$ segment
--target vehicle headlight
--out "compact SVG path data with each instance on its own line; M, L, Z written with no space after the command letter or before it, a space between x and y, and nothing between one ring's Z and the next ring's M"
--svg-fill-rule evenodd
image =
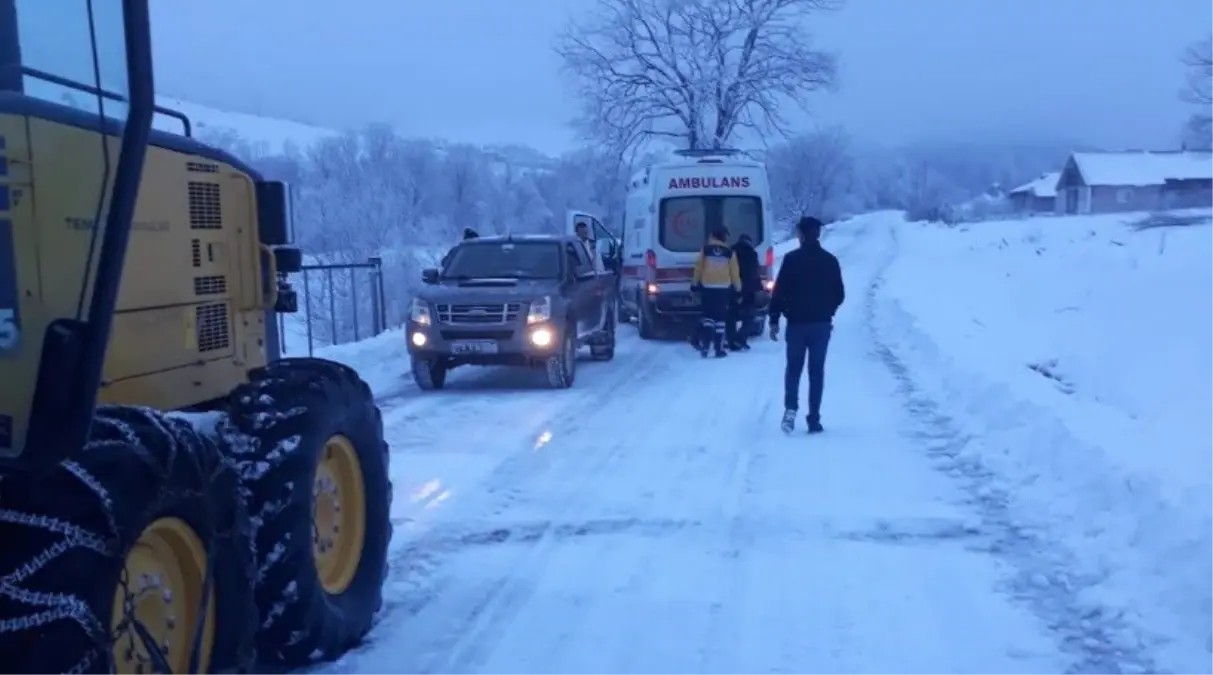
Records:
M421 325L430 325L432 321L428 305L426 302L418 298L414 298L411 305L409 317L411 321Z
M528 310L527 319L528 324L538 323L550 320L552 316L551 296L544 296L542 298L532 301Z
M775 285L775 281L770 279L763 281L764 290L769 293L773 292Z
M552 330L546 327L541 327L531 331L530 338L532 344L538 347L545 348L551 346L554 341L554 336Z

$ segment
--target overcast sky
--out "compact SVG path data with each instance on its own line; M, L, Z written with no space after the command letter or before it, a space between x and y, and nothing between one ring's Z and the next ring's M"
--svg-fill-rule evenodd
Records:
M555 152L573 143L566 124L572 110L552 48L553 34L590 0L280 0L153 0L158 86L163 93L204 104L339 128L386 120L406 134L475 142L518 142ZM845 10L820 17L813 29L822 43L839 52L843 63L842 90L816 99L816 119L844 123L857 137L885 144L946 138L954 140L1072 138L1110 147L1170 146L1187 111L1175 98L1184 81L1178 56L1185 44L1206 35L1213 19L1210 0L850 0Z

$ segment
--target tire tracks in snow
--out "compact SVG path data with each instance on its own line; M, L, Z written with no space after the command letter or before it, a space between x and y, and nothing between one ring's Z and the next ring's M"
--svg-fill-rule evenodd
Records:
M456 508L418 538L397 549L390 559L387 588L392 590L369 641L385 630L396 633L396 628L421 613L438 598L462 596L461 604L444 613L444 627L428 626L421 631L402 631L411 638L420 632L426 637L409 643L421 651L401 657L400 666L411 672L453 672L476 659L512 608L524 603L530 591L525 583L550 551L558 529L549 521L517 538L507 525L492 522L529 492L528 479L546 474L560 482L556 490L544 490L544 497L556 496L550 512L562 515L574 510L594 492L588 489L596 476L624 450L623 442L608 434L611 446L593 454L592 460L570 472L563 462L584 462L584 457L558 456L565 438L574 437L587 420L614 401L625 405L607 410L624 421L633 406L624 395L628 387L641 385L660 375L670 364L663 357L682 345L649 344L639 345L590 371L580 369L573 389L549 394L553 396L575 394L561 405L555 405L524 432L512 431L502 459L474 489L481 490L477 498ZM512 544L521 551L514 555L507 575L456 594L451 586L460 580L444 570L469 544ZM459 393L467 398L456 403L470 414L497 405L498 400L477 396L474 389ZM331 665L343 672L361 655L356 652ZM380 403L402 401L392 409L408 406L408 395L397 394ZM419 415L439 401L424 400ZM590 373L605 375L605 381L585 377ZM541 448L536 447L543 438L551 439Z
M871 336L874 353L893 376L913 418L918 422L915 435L940 470L961 482L991 541L989 553L1008 562L1013 569L1004 590L1013 600L1026 606L1049 631L1063 653L1072 659L1069 673L1105 673L1160 672L1134 626L1119 612L1088 598L1099 580L1073 572L1079 568L1074 554L1058 543L1043 524L1022 522L1017 516L1014 498L975 452L964 452L969 444L979 439L963 434L944 409L916 384L913 373L878 328L878 307L886 273L898 254L898 239L895 225L878 235L886 238L887 253L873 280L864 291L864 319ZM905 330L916 330L907 324Z

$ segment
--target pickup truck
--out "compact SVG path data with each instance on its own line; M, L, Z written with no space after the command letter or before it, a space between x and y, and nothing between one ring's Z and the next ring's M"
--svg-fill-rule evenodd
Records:
M513 365L544 369L549 387L568 388L575 382L577 349L587 345L594 360L612 360L615 348L618 262L612 246L603 265L595 265L587 248L573 235L531 235L523 236L488 236L461 242L447 256L442 267L422 270L423 288L413 298L405 331L414 380L423 391L443 388L448 371L463 365Z

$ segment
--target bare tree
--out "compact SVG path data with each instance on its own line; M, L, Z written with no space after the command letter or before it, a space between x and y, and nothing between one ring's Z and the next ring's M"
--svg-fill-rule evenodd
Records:
M1207 149L1213 141L1213 83L1213 35L1188 45L1183 54L1182 61L1186 68L1186 85L1180 94L1182 100L1197 107L1190 117L1185 130L1186 145Z
M835 55L815 48L805 26L811 13L839 8L845 0L598 0L594 11L585 21L574 21L558 38L556 50L563 59L583 108L578 123L589 136L622 149L633 149L655 136L677 140L690 149L723 148L739 129L785 132L783 108L787 103L806 107L809 94L835 85L837 70Z
M855 168L849 134L841 126L831 126L797 136L771 149L766 158L771 180L772 194L777 212L789 221L801 215L809 214L831 218L837 214L838 200L851 186Z

